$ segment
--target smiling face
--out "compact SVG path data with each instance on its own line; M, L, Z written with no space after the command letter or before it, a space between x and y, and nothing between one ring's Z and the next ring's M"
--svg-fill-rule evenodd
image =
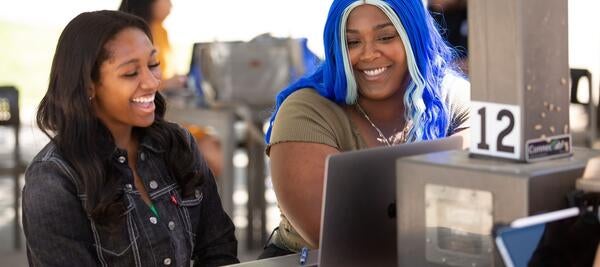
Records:
M148 37L144 32L136 28L126 28L120 32L110 41L106 43L104 49L108 51L109 58L100 64L100 79L93 87L91 92L93 105L96 115L113 134L130 132L132 127L149 127L155 120L155 107L154 100L160 81L160 73L156 51Z
M399 93L402 98L407 76L407 66L405 48L398 33L388 17L376 6L365 4L354 8L350 13L347 20L346 35L349 57L357 83L360 96L375 100L384 100Z

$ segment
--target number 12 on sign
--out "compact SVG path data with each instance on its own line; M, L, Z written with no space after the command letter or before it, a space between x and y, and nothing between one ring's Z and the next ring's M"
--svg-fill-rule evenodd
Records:
M521 159L521 149L522 145L521 138L521 124L520 107L515 105L510 105L487 102L472 101L470 118L471 132L470 153L477 154L503 158L516 159Z

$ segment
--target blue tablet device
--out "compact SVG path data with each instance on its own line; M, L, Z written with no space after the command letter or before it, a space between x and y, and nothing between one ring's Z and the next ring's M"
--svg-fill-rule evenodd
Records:
M579 208L570 208L518 219L512 222L509 226L499 228L496 233L496 244L503 260L507 267L546 266L592 266L598 245L600 234L600 225L598 221L598 213L588 212L581 214Z

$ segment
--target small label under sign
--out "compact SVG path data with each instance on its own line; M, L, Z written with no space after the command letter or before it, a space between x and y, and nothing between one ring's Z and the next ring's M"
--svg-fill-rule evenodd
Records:
M538 160L555 158L565 156L571 154L571 135L562 135L539 139L528 140L526 143L526 161L536 161Z

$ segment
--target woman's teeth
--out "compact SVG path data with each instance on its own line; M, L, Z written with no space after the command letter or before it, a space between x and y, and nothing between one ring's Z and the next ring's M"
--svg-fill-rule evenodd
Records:
M386 67L383 67L375 69L367 70L362 71L368 76L375 76L380 74L386 70L388 68Z
M144 104L145 103L150 103L154 101L155 95L151 95L151 96L140 97L132 99L132 102Z

